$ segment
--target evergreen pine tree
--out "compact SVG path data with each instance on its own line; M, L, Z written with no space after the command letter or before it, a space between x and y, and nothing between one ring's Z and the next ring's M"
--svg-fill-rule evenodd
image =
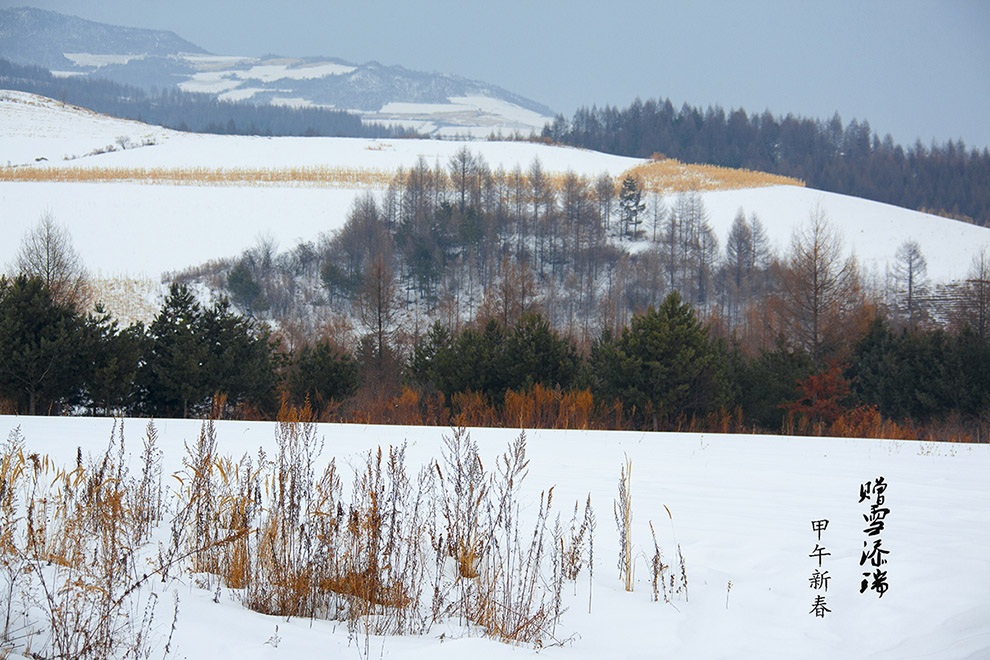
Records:
M208 350L205 365L204 384L210 395L219 392L226 394L227 405L235 406L244 403L250 403L264 410L275 411L276 369L278 365L277 344L271 337L268 330L259 328L254 322L233 313L226 299L222 299L210 309L203 312L196 325L197 332Z
M89 368L85 381L85 399L91 410L107 415L119 414L129 408L132 403L135 381L144 340L144 327L137 323L121 330L113 317L98 305L94 313L86 318L86 327L89 337Z
M202 309L186 286L173 284L160 311L148 328L148 335L142 367L138 377L147 413L162 416L185 416L207 404L213 392L207 370L208 348L200 332Z
M653 411L653 424L658 427L662 421L705 414L726 403L728 390L723 367L725 360L716 343L709 339L708 328L698 321L689 305L683 302L676 291L667 296L659 308L634 316L630 327L624 329L619 340L600 341L592 355L590 368L596 378L599 396L620 398L627 407L634 407L642 414L646 411Z
M227 277L227 287L235 304L244 309L249 316L254 314L262 292L262 288L254 278L243 258L230 272Z
M56 302L51 291L39 277L19 276L12 281L0 278L0 396L14 400L20 409L32 415L39 412L58 413L63 405L72 401L78 396L84 379L86 338L81 320L69 304Z
M572 341L561 337L550 326L548 321L538 314L527 314L520 318L506 338L505 355L508 370L507 387L511 389L523 389L539 383L551 388L558 386L565 389L572 384L578 373L580 360Z
M307 344L301 349L288 381L288 388L295 404L301 405L308 400L317 414L323 411L332 399L338 401L356 393L358 385L358 365L349 355L338 350L328 340L322 340L312 344Z

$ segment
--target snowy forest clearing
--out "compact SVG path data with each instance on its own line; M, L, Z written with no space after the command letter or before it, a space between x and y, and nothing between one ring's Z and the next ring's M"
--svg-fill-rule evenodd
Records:
M593 577L584 566L575 582L563 582L561 614L553 636L541 635L545 653L564 658L630 657L755 658L978 658L990 651L990 625L985 615L990 569L983 555L990 538L988 446L822 438L561 431L527 431L528 473L517 489L517 524L526 545L551 487L550 527L557 514L566 539L575 502L583 509L589 494L597 522L593 537ZM169 649L177 657L302 657L335 652L388 657L515 657L535 643L512 646L486 638L483 627L446 619L429 622L419 635L365 636L360 624L349 632L347 622L262 615L244 608L241 592L219 587L216 577L189 573L188 561L165 584L152 579L139 590L144 603L154 589L159 605L145 642L157 657L169 638L174 594L179 596L178 616ZM405 445L405 469L415 485L435 460L446 479L453 478L444 459L453 430L441 428L317 425L312 436L323 451L311 462L318 475L332 458L343 483L343 503L353 502L350 482L365 469L369 452ZM10 440L19 428L26 454L37 452L65 470L75 466L79 449L85 465L101 462L116 423L111 419L0 417L0 435ZM164 499L162 531L151 537L165 547L184 485L172 473L188 480L184 443L195 448L202 424L194 420L156 420ZM264 451L276 464L280 455L276 423L217 422L216 466ZM621 537L611 514L626 457L631 463L631 539L634 592L626 593L616 567ZM519 435L518 430L470 429L483 469L490 474ZM651 587L652 523L665 564L678 567L678 547L683 557L685 583L654 601ZM141 456L147 420L124 421L126 480L141 480ZM878 535L868 536L870 508L879 493L888 512ZM860 557L879 540L885 563L876 568ZM827 587L814 588L815 573L828 576ZM887 571L882 597L874 572ZM819 618L813 606L818 595L827 609ZM554 583L550 561L540 584ZM453 579L457 588L485 577ZM41 634L32 639L33 649L44 653ZM32 620L28 629L44 631L44 620ZM865 592L860 592L864 571L871 572ZM264 516L257 514L251 527L261 526ZM415 512L404 509L402 519L412 520Z

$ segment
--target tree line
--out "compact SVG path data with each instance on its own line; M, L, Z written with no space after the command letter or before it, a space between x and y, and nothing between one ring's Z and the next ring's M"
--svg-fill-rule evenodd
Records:
M57 299L41 277L22 275L0 281L0 394L8 411L31 414L62 414L76 410L108 415L126 413L143 415L180 417L201 414L215 391L227 392L231 406L247 402L271 410L278 359L269 334L231 311L223 301L204 310L186 288L174 287L158 315L148 327L136 324L123 328L99 307L83 315L71 304Z
M706 110L684 104L678 111L668 99L635 100L628 108L591 106L578 109L569 121L561 115L543 129L542 136L548 140L615 154L645 158L657 153L689 163L703 163L769 172L803 179L810 187L942 214L987 226L990 217L990 150L968 149L962 140L926 146L919 141L907 148L895 143L889 135L881 139L871 128L868 121L853 120L844 125L838 114L827 120L772 115L769 111L749 115L742 109L725 110L717 105Z
M237 258L175 274L184 282L223 281L234 303L247 312L288 327L313 316L322 322L341 314L359 318L362 290L373 266L391 282L388 306L419 318L417 333L425 330L424 316L463 320L482 314L499 315L504 325L537 303L552 326L565 329L586 346L604 322L617 329L635 310L657 305L673 289L705 313L730 301L741 311L743 298L759 292L772 262L766 233L758 217L740 217L728 247L735 270L735 285L699 193L683 193L671 199L645 191L635 178L548 173L537 158L525 168L494 168L465 145L445 163L420 160L411 168L398 170L384 194L364 193L354 202L341 229L280 253L272 241L263 240Z
M0 408L7 413L36 414L77 413L184 417L208 414L218 393L224 393L227 416L272 419L283 399L311 407L321 419L418 423L527 423L593 428L726 430L984 439L990 402L990 376L983 367L990 359L990 341L968 325L957 334L938 329L893 329L883 317L874 317L849 345L845 358L816 362L812 352L779 339L773 348L748 356L734 340L723 337L674 291L657 307L638 313L617 335L605 329L586 354L580 351L573 338L554 330L539 312L527 312L508 327L496 318L455 331L435 321L395 371L382 371L373 352L358 350L356 356L325 336L289 352L277 336L232 311L224 300L203 308L185 286L174 285L152 324L122 327L99 309L84 315L58 300L40 277L19 276L0 280ZM950 436L935 434L948 425L956 431Z

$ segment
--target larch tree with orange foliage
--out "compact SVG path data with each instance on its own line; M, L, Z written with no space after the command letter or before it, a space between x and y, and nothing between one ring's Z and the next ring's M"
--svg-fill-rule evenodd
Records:
M798 383L799 398L795 401L785 405L791 417L801 418L813 424L832 424L845 412L847 400L850 394L850 383L843 375L843 366L836 364L832 364L826 368L810 375Z

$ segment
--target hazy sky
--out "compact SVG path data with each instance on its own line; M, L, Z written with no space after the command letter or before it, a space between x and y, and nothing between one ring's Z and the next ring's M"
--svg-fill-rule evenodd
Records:
M845 123L866 119L881 136L889 132L899 144L963 138L970 147L990 147L990 1L883 1L700 1L676 3L621 0L501 0L490 2L471 0L289 0L263 2L251 0L0 0L0 7L31 5L113 24L170 30L213 53L239 55L333 56L357 63L373 60L419 70L450 73L494 84L542 103L569 117L577 107L590 104L626 106L635 98L670 98L674 104L709 105L829 119L837 110Z

